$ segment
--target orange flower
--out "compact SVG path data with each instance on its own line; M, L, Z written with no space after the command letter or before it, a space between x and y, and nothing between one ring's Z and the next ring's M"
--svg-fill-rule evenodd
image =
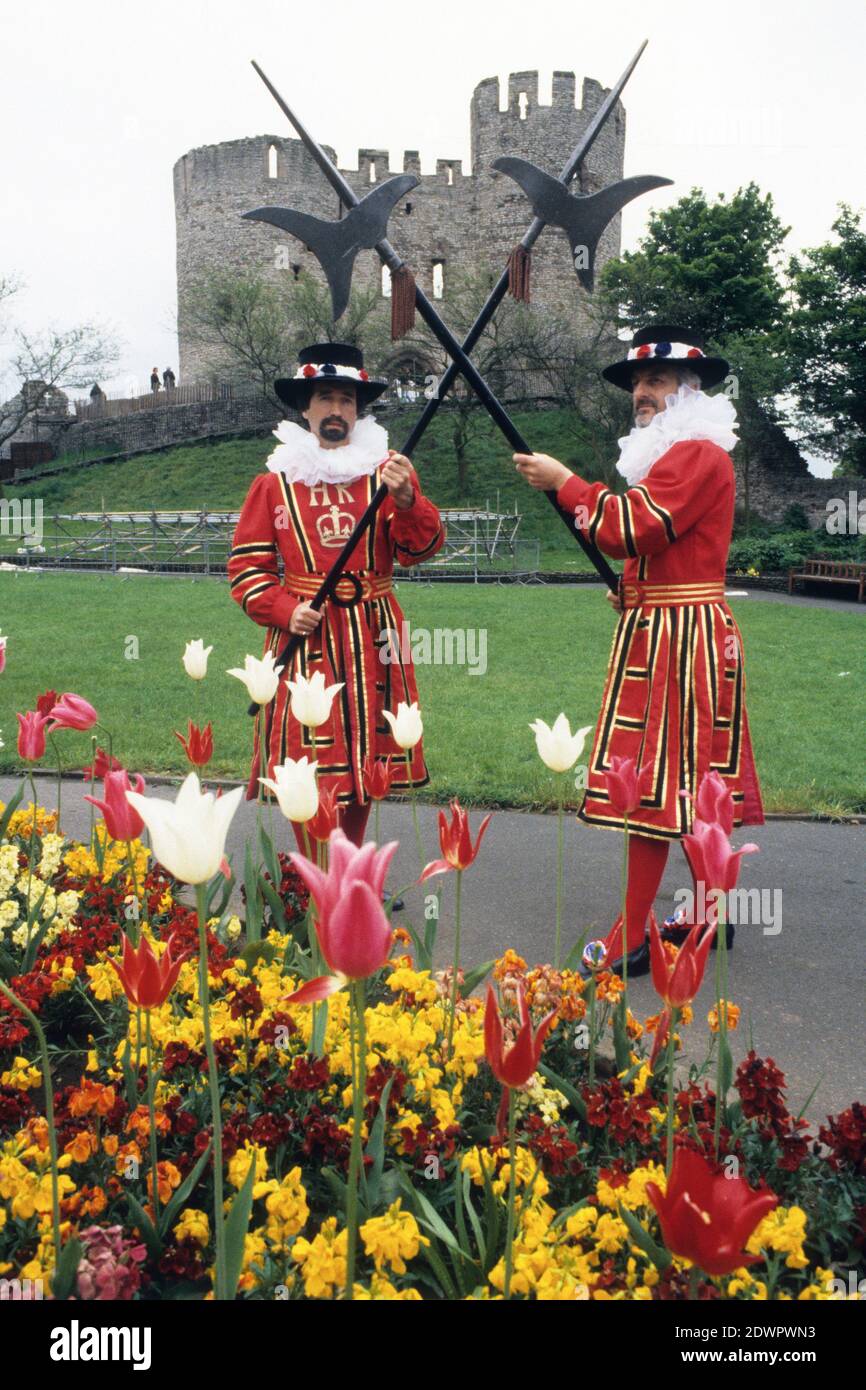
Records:
M526 972L527 962L510 947L496 963L493 970L493 977L500 982L507 974Z
M165 1206L170 1200L172 1193L181 1183L182 1176L178 1168L169 1161L160 1161L157 1165L159 1201ZM147 1190L152 1203L153 1191L152 1170L148 1173L147 1182Z
M103 1139L102 1144L103 1150L107 1156L113 1156L118 1152L119 1141L117 1135L106 1135Z
M64 1152L70 1155L76 1163L85 1163L97 1151L98 1142L95 1136L90 1131L82 1130L77 1133L73 1140L66 1144Z
M136 1141L131 1141L118 1148L115 1164L115 1172L120 1178L129 1176L130 1162L137 1165L141 1163L142 1153L141 1149Z
M79 1117L95 1112L101 1116L107 1115L114 1107L116 1098L114 1086L105 1086L88 1078L82 1078L81 1086L71 1094L69 1101L69 1111L72 1116Z
M624 988L622 980L614 973L607 971L602 971L598 977L596 988L596 997L600 1001L616 1002L622 994Z
M737 1028L740 1016L740 1007L731 1001L726 1001L727 1027L729 1031L733 1031ZM716 1034L719 1030L719 1019L717 1006L713 1006L708 1013L708 1023L711 1030Z

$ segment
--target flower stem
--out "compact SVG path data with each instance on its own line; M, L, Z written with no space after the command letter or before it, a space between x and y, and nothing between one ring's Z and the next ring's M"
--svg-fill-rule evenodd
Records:
M716 916L717 920L716 935L717 954L716 967L717 1020L719 1037L717 1061L716 1097L714 1124L714 1152L717 1162L719 1157L721 1123L726 1097L723 1093L723 1071L726 1064L727 1052L727 960L725 899L716 904Z
M556 913L554 964L555 969L559 970L561 950L561 920L563 877L563 804L562 783L560 778L560 787L558 801L557 841Z
M145 1012L146 1024L146 1059L148 1082L148 1100L152 1193L154 1216L154 1226L158 1231L159 1225L158 1163L157 1156L157 1138L155 1116L155 1080L152 1055L151 1013L148 1008Z
M515 1097L513 1088L509 1088L508 1093L509 1176L509 1183L504 1282L503 1293L504 1299L509 1300L510 1295L513 1261L513 1247L515 1224L515 1190L516 1186L515 1135Z
M622 952L623 1010L624 1016L627 1020L628 951L627 888L629 846L628 831L628 814L624 818L624 845L621 875L622 925L621 938Z
M365 993L364 979L352 981L350 987L351 1031L357 1030L357 1042L353 1070L353 1125L346 1201L347 1255L345 1299L353 1300L358 1228L358 1185L362 1154L362 1131L366 1082Z
M591 973L589 989L590 1001L589 1007L590 1011L589 1070L589 1085L593 1086L595 1082L596 1036L596 1014L597 1004L596 973L593 969Z
M139 894L131 841L127 838L126 843L127 854L137 910L136 922L136 930L131 933L133 945L138 946L140 938L140 932L143 916L143 905Z
M674 1103L675 1099L674 1065L675 1049L675 1031L680 1011L675 1006L671 1011L669 1026L667 1050L668 1097L666 1160L666 1176L670 1178L673 1160Z
M457 869L456 876L455 938L453 972L450 1003L447 1045L447 1059L451 1058L457 999L458 977L460 954L461 912L461 899L463 870Z
M374 802L374 839L376 844L380 845L380 802L378 798Z
M54 1097L47 1043L44 1032L36 1016L0 979L0 992L24 1014L36 1034L39 1045L42 1066L46 1116L51 1164L52 1216L55 1262L55 1271L59 1263L61 1251L57 1140L54 1113Z
M227 1300L225 1250L225 1229L223 1209L223 1155L220 1090L210 1024L210 1007L206 923L206 884L196 884L196 893L199 935L199 1000L202 1013L205 1047L208 1065L208 1076L212 1115L214 1180L214 1223L216 1260L214 1293L217 1301Z
M62 762L59 749L52 733L48 733L48 739L54 752L57 763L57 811L56 830L59 834L61 830L61 803L62 781Z
M423 846L417 812L416 794L411 771L411 749L406 748L405 753L407 772L407 781L410 792L414 828L419 858L420 871L423 871L425 864Z

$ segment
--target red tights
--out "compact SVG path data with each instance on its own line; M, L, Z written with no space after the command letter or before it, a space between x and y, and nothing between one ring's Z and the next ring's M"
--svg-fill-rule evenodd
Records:
M631 951L640 946L644 939L650 910L657 895L666 865L671 842L637 834L629 834L628 870L626 896L627 930L626 934L627 950ZM621 954L620 922L620 917L606 940L615 957ZM696 886L692 875L693 886L696 892Z
M372 804L361 805L354 800L341 809L340 826L349 840L358 847L363 843L364 835ZM304 839L304 830L302 826L293 822L292 824L299 852L305 855L307 851Z

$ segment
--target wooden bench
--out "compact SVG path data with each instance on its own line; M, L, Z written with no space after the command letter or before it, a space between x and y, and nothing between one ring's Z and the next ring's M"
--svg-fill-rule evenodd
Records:
M858 590L858 602L863 602L866 591L866 563L837 561L821 558L813 558L805 561L801 569L789 569L788 591L793 594L795 581L800 580L805 582L812 581L823 583L854 585Z

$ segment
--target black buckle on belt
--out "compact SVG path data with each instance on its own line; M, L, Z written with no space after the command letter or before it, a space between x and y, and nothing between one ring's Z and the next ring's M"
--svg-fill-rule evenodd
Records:
M331 596L331 600L337 607L348 608L356 605L363 598L363 586L357 574L344 571L337 582L348 581L354 586L354 595L348 599L340 598L337 594L335 585L334 591Z

